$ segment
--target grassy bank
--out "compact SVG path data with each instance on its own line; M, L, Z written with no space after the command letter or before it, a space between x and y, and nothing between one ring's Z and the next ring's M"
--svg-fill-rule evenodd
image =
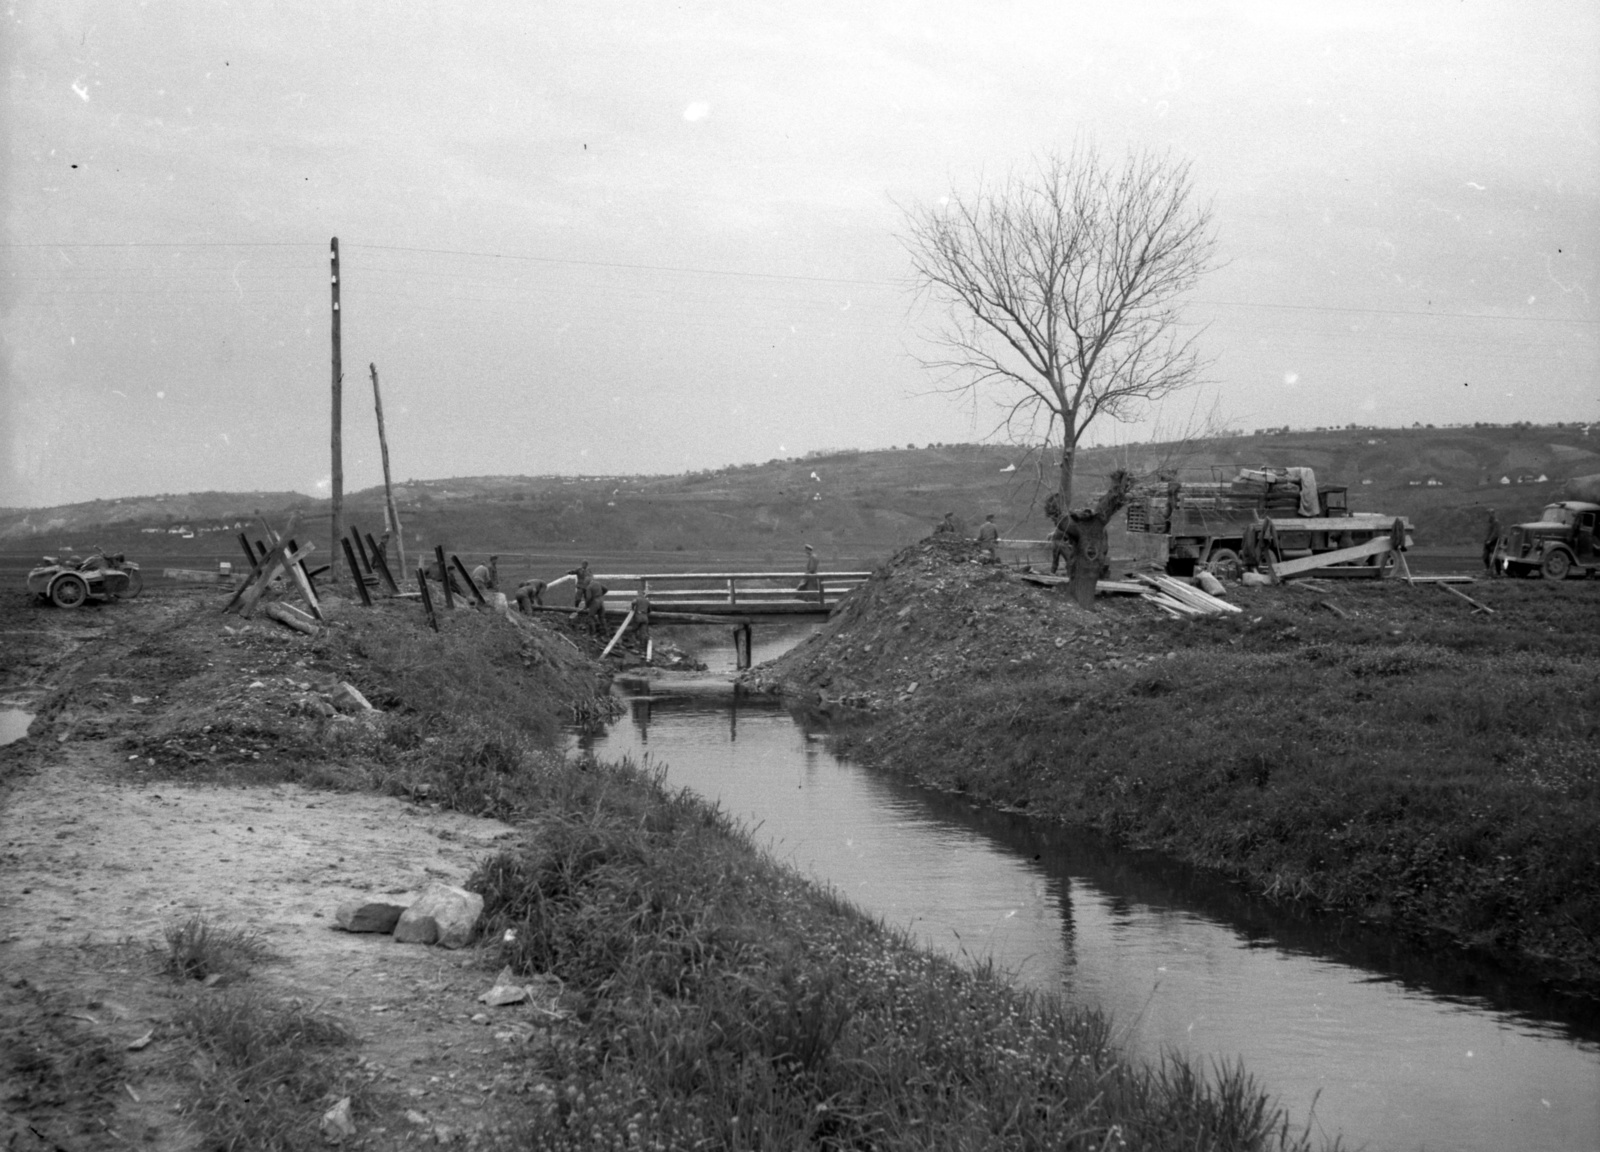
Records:
M603 713L586 644L558 622L521 629L477 612L448 614L441 635L425 629L413 604L368 611L335 605L334 626L313 641L259 626L242 632L211 613L177 613L117 657L119 687L150 708L118 738L124 772L222 784L289 780L326 788L378 790L516 824L523 835L483 861L468 884L486 896L486 919L476 955L486 979L503 965L561 991L530 1037L496 1050L500 1077L518 1088L485 1101L478 1147L675 1149L1056 1147L1090 1149L1295 1149L1311 1145L1241 1068L1130 1061L1111 1044L1105 1019L931 955L770 859L720 811L630 765L567 760L561 747L570 726ZM335 1095L349 1095L364 1132L404 1110L357 1060L361 1050L335 1016L311 1011L247 976L174 1020L195 1068L185 1109L215 1145L314 1147L318 1117ZM165 950L186 987L217 967L217 935L198 922L170 925ZM351 681L382 711L334 715L316 707L319 685ZM59 707L82 705L68 690Z
M518 724L516 700L538 711L539 694L465 693L444 708L447 688L479 673L476 653L446 648L393 676L395 700L439 741L407 766L408 784L461 809L512 818L528 829L520 847L486 860L469 885L486 894L487 938L486 964L558 977L568 1018L528 1051L527 1109L501 1132L506 1146L550 1148L949 1148L989 1146L1084 1148L1291 1148L1307 1146L1240 1068L1201 1070L1175 1058L1156 1068L1128 1061L1110 1044L1104 1019L1013 988L992 972L969 972L919 949L766 857L723 813L631 766L569 761L554 753L539 723Z
M1476 614L1438 589L1376 583L1314 592L1289 589L1235 590L1244 614L1181 623L1150 619L1140 608L1114 604L1087 622L1029 590L950 566L944 573L946 612L913 590L910 573L889 572L853 619L784 668L792 685L868 681L899 705L842 742L852 756L984 799L1099 830L1227 873L1270 895L1319 904L1501 955L1576 992L1600 993L1600 589L1593 583L1504 582L1471 589L1495 614ZM936 679L937 692L895 692L895 682L957 664L961 672ZM909 637L896 622L909 602L923 624ZM915 650L911 669L896 664L896 639ZM974 603L974 596L1015 600L1003 609ZM1000 659L972 655L992 644ZM1331 594L1344 617L1325 609Z

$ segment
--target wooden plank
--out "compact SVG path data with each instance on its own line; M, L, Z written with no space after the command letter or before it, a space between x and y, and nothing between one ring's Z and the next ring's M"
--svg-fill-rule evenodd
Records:
M834 571L813 573L780 571L776 572L725 572L718 572L605 574L597 573L591 578L603 582L612 582L648 580L652 582L667 582L689 580L720 582L731 578L743 581L760 579L797 581L813 575L822 576L834 581L854 579L865 580L872 576L870 571Z
M435 545L435 551L446 610L453 610L455 606L450 577L449 568L442 545Z
M458 555L452 553L450 560L456 570L461 576L467 588L479 607L486 606L487 601L483 594L478 587Z
M1447 592L1467 602L1473 606L1475 611L1481 611L1487 614L1495 614L1495 610L1485 605L1448 584L1441 583L1437 585Z
M240 615L247 618L252 614L260 598L268 589L273 578L281 568L289 567L293 560L293 554L285 554L289 542L285 538L269 552L267 563L258 579L243 591L239 607Z
M286 626L310 636L316 636L320 630L316 624L304 619L287 605L280 602L269 602L261 606L262 614L278 621Z
M1387 536L1391 530L1395 517L1374 515L1367 516L1316 518L1282 517L1270 517L1277 531L1359 531L1380 533ZM1414 528L1409 518L1400 517L1408 533Z
M426 573L423 567L419 566L416 570L416 575L420 598L424 607L427 620L434 631L439 632L439 624L427 583Z
M348 537L341 537L341 544L354 579L355 586L362 602L365 607L372 607L372 600L361 574L361 568L357 560L355 552Z
M375 566L380 576L388 586L391 594L400 595L400 590L388 566L384 553L369 532L366 537ZM401 552L402 571L404 562Z
M288 544L287 539L277 543L257 560L243 582L224 605L222 611L226 613L238 606L242 609L246 599L252 609L276 569Z
M314 550L314 545L309 543L293 555L293 559L285 559L285 565L311 612L319 620L324 619L319 602L303 563L303 558ZM357 572L354 577L359 581L361 575ZM290 546L293 547L293 540L289 540Z
M1160 591L1150 591L1145 594L1144 598L1162 607L1185 616L1195 616L1208 614L1205 610L1179 600Z
M1172 598L1196 608L1204 613L1239 613L1243 610L1238 606L1211 595L1171 577L1139 574L1138 580L1165 593Z
M634 612L629 611L613 636L600 655L601 660L607 657L623 636L634 619Z
M1299 559L1273 563L1271 567L1274 575L1280 579L1335 565L1345 564L1384 554L1393 550L1393 542L1387 533L1379 538L1348 548L1319 553Z

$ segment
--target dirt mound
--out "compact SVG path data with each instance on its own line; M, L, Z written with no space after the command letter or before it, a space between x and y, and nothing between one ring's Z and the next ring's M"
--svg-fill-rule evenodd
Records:
M1136 598L1101 597L1094 613L1079 608L1063 587L1046 588L1023 581L1021 575L985 558L974 542L930 537L897 553L854 593L818 633L779 659L752 671L742 682L747 689L812 697L823 703L875 710L954 680L994 675L1025 668L1037 671L1042 663L1067 666L1079 671L1137 667L1160 657L1168 622L1154 607Z

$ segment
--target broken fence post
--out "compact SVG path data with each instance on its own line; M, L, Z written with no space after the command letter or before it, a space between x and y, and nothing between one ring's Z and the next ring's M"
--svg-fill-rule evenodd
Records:
M360 566L357 561L356 555L348 537L341 537L341 544L359 596L365 607L372 607L372 600L365 583Z
M421 599L428 622L435 632L439 632L438 620L428 586L426 573L424 568L420 566L416 570L417 581Z

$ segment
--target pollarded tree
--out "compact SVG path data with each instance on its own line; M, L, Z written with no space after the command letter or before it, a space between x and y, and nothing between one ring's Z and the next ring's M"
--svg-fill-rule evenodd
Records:
M948 309L948 319L933 336L942 353L924 363L941 372L947 390L994 396L1006 411L1000 426L1031 439L1043 418L1045 445L1061 435L1060 508L1070 509L1073 464L1080 439L1096 418L1135 419L1152 403L1198 382L1203 369L1194 336L1179 332L1177 302L1212 264L1215 242L1210 205L1196 203L1189 162L1144 150L1131 150L1120 166L1109 167L1092 145L1080 145L1068 155L1048 154L1029 172L907 213L906 244L920 288Z

